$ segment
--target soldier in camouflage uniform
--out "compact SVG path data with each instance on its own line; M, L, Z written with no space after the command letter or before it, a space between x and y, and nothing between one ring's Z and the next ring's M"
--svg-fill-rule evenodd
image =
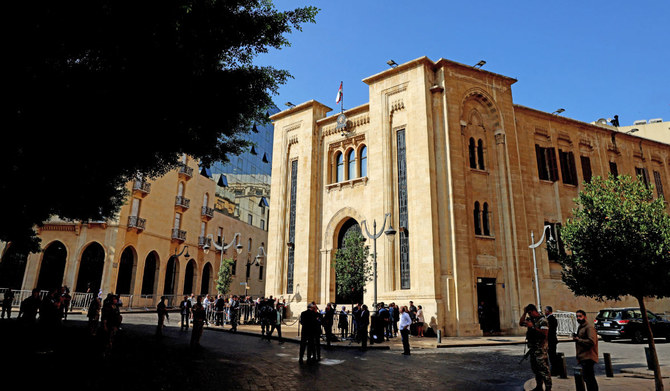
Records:
M545 385L545 390L551 390L552 386L552 382L550 374L547 349L548 347L547 337L549 328L546 318L538 312L535 305L529 304L525 308L520 320L519 325L523 327L527 327L527 341L531 366L536 378L536 386L534 391L541 391L543 382Z

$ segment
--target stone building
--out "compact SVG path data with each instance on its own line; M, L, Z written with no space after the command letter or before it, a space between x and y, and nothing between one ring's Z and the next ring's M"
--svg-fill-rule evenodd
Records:
M531 233L539 240L546 224L550 226L556 239L556 227L569 217L582 182L595 175L648 173L660 185L669 181L670 147L666 144L626 134L607 124L591 124L517 105L512 98L513 78L443 59L435 62L423 57L363 79L369 87L369 103L328 116L331 108L312 100L270 116L275 125L269 226L267 294L286 298L300 310L305 302L338 302L333 261L346 230L372 228L375 221L379 232L386 214L397 233L392 242L381 237L377 241L378 302L406 304L411 300L424 308L427 323L449 335L480 335L482 331L478 316L478 305L483 302L493 323L486 326L511 334L520 332L517 323L524 306L536 301ZM555 254L562 247L560 240L536 249L541 303L572 312L580 307L592 313L608 304L574 296L562 282ZM668 301L649 301L650 310L669 311ZM373 281L366 286L364 303L373 304ZM616 305L636 304L626 300Z
M3 243L1 247L3 279L0 287L27 290L35 288L46 290L65 285L75 292L112 292L126 296L133 306L154 306L161 295L204 294L216 294L216 281L221 261L221 252L216 250L212 242L230 244L238 232L239 255L235 244L229 247L223 257L235 259L234 277L230 293L241 295L245 293L256 297L264 294L265 267L263 256L257 266L256 258L267 241L267 231L214 209L217 185L213 179L200 174L197 161L184 156L181 167L151 181L137 179L128 183L129 199L121 209L116 219L96 222L65 221L55 218L38 228L44 251L21 258L13 254L11 246Z

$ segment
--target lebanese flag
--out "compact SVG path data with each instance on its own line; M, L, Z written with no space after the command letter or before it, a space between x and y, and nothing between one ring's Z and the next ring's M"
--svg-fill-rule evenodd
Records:
M336 98L336 103L340 103L340 102L342 98L343 94L342 89L343 91L343 86L342 82L341 82Z

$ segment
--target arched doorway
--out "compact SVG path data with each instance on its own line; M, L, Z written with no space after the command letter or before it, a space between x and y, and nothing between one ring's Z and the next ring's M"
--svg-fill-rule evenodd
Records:
M20 290L22 286L25 271L27 262L27 254L22 254L17 251L15 247L10 245L0 262L0 287L3 287L16 290Z
M174 256L171 256L167 263L165 276L164 289L164 295L171 295L175 294L175 283L178 277L179 263L178 258Z
M201 285L200 294L206 294L210 293L213 271L212 265L208 262L207 262L203 268Z
M191 259L187 264L185 271L184 289L183 292L185 294L189 294L193 293L195 275L195 271L196 265L195 260Z
M145 261L143 275L143 279L141 291L141 295L154 295L156 292L156 277L158 273L158 258L156 253L152 251L146 258Z
M348 218L342 225L338 233L337 248L340 249L344 247L344 239L347 233L351 232L361 234L361 228L358 222L353 218ZM362 302L363 300L364 287L362 286L348 297L342 295L338 293L338 282L336 277L336 302L339 303Z
M104 266L105 251L99 243L93 242L84 251L81 257L75 292L86 292L97 293L101 287L102 277Z
M50 291L58 288L62 286L63 279L65 268L67 253L65 246L60 241L55 241L48 246L44 251L44 254L41 263L40 271L36 288L42 290Z
M127 247L122 254L119 262L116 289L116 294L130 294L132 291L132 285L135 268L135 253L131 247Z

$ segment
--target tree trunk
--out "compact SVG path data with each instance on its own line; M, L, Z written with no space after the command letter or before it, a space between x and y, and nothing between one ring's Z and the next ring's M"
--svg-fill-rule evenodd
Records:
M643 297L637 297L638 302L641 310L644 324L647 329L650 353L653 363L655 382L656 391L663 391L664 389L660 367L658 360L655 344L651 328L647 314L647 312Z

